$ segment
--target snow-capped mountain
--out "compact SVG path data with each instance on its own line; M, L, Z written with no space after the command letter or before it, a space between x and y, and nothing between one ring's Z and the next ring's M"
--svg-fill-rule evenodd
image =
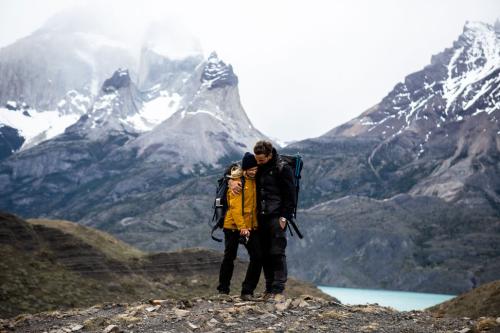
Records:
M103 31L97 33L86 20L76 19L81 16L76 12L68 12L55 16L39 29L30 35L0 50L0 123L17 129L24 143L20 149L25 149L63 133L66 128L74 123L90 109L104 79L108 78L118 67L136 68L137 59L128 45Z
M432 57L430 65L426 66L423 70L407 76L403 82L399 83L381 102L358 117L345 124L330 131L327 135L336 136L371 136L389 139L398 135L408 130L417 131L421 128L429 126L439 128L445 123L460 122L466 117L475 116L484 112L493 117L492 113L500 108L500 71L500 23L494 26L484 23L468 22L465 26L462 34L452 47L439 54Z
M380 180L401 179L410 173L419 174L425 177L412 180L411 194L435 195L450 201L462 199L471 204L476 204L480 201L489 206L488 202L500 203L500 197L494 188L500 185L499 177L489 177L500 174L496 162L500 157L500 23L494 26L483 23L468 22L459 38L452 47L433 57L430 64L420 71L409 75L390 92L381 102L358 117L324 135L323 139L346 137L363 137L381 141L372 150L368 159L369 168Z
M138 148L138 156L149 161L166 161L171 160L189 170L195 164L201 162L206 165L217 165L218 161L226 157L237 156L246 151L251 151L255 142L265 137L262 133L255 129L245 112L241 104L237 85L239 80L234 73L231 65L225 64L214 51L206 61L200 64L189 80L185 82L192 94L185 97L178 111L168 119L150 132L143 135L126 145L130 148Z
M87 112L95 113L97 108L113 98L112 93L102 97L101 86L119 68L126 68L140 91L144 106L136 117L130 114L130 119L124 120L140 132L148 131L166 118L165 112L155 112L160 108L165 108L167 116L174 112L184 91L184 82L198 64L203 61L202 51L198 40L186 30L172 22L150 23L149 27L130 31L111 22L110 18L113 14L101 6L94 8L84 6L70 9L54 16L39 29L30 35L0 50L0 125L12 127L17 130L17 141L23 141L23 145L9 152L9 155L18 150L26 149L61 134Z

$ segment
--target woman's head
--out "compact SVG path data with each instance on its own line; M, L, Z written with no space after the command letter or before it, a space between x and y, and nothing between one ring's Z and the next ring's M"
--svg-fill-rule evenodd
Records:
M252 153L248 152L247 151L243 157L241 165L245 175L250 178L255 178L257 171L257 162L255 157Z

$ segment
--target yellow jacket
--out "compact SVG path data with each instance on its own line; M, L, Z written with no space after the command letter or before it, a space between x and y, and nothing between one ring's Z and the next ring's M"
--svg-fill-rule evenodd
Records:
M250 229L257 229L257 211L256 184L255 179L245 177L244 196L244 214L242 214L242 193L234 195L229 188L227 195L228 203L228 209L224 221L224 228L233 230Z

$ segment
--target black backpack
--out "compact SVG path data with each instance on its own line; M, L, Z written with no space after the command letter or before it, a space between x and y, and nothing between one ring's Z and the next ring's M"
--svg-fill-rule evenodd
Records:
M296 198L295 202L296 204L293 211L293 217L291 221L289 221L299 238L303 238L303 236L299 230L295 222L296 215L298 202L298 197L300 189L300 185L301 173L303 166L303 161L301 155L298 154L294 155L279 155L279 159L277 164L280 173L284 165L288 165L292 170L294 177L294 182L296 189ZM291 234L293 235L291 229L289 229Z
M233 167L240 166L236 163L232 163L231 165L226 168L222 177L218 179L217 184L216 194L213 206L214 213L210 224L211 226L211 236L214 241L222 242L222 239L218 238L214 236L214 232L218 229L222 229L224 224L224 220L228 209L228 205L227 196L229 176ZM244 188L245 178L243 177L241 178L243 190L242 191L242 216L244 211Z

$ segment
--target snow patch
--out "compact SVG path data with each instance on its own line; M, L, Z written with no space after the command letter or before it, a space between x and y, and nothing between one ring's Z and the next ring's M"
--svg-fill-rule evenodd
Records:
M200 114L207 114L213 117L223 123L225 123L224 122L223 118L222 118L213 112L205 110L196 110L198 111L186 112L186 115L194 116Z
M181 99L182 99L180 95L176 93L170 95L167 91L161 91L159 97L156 98L143 104L143 108L136 114L125 119L125 122L129 124L139 132L144 132L152 130L156 126L170 117L178 110Z
M42 136L44 141L63 133L65 129L75 123L80 118L80 114L72 114L64 115L57 111L45 111L41 112L34 110L29 111L30 116L26 116L20 112L13 112L4 108L0 108L0 123L4 124L17 129L20 135L24 137L25 141L20 150L37 143L37 137Z

